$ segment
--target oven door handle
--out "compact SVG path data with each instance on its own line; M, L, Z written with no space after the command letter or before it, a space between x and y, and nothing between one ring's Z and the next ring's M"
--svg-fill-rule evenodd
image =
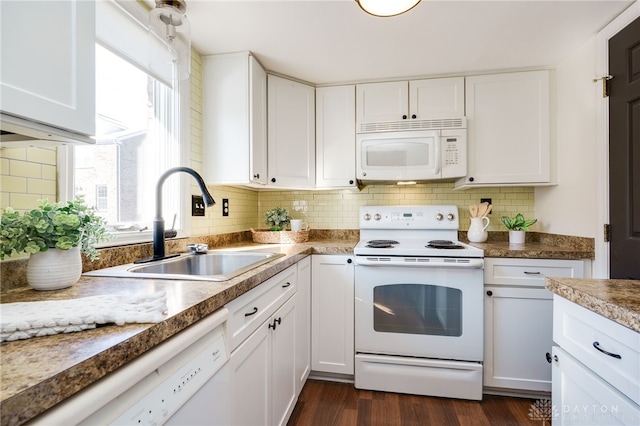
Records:
M434 260L430 259L418 260L414 258L404 259L394 259L386 257L364 256L355 256L355 265L377 267L390 267L388 266L399 267L428 268L444 268L467 269L484 269L484 259L460 259L444 261L442 259Z

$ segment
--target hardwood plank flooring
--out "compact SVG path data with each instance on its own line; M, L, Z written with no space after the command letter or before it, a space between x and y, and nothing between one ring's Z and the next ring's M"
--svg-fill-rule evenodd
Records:
M482 401L472 401L371 391L355 389L352 384L313 380L308 380L301 394L287 426L409 426L413 425L472 426L493 426L550 425L550 421L533 420L529 417L530 409L536 400L532 399L485 395Z

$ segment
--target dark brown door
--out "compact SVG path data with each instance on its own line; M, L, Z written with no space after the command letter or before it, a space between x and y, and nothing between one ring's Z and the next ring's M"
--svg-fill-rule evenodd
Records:
M610 81L609 114L609 162L610 188L610 278L640 279L640 18L638 18L609 40L609 73L614 78Z

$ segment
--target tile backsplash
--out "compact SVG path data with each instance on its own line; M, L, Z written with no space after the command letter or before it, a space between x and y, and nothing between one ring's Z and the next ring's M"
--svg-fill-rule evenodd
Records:
M29 148L12 148L0 149L0 208L11 206L18 210L25 210L35 207L39 199L47 199L52 202L57 201L57 151L55 147L47 148L31 147Z

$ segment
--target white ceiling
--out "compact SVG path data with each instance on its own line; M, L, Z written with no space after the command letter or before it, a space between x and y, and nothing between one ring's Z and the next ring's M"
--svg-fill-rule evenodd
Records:
M255 1L187 0L193 46L203 55L250 50L268 71L286 75L318 85L360 81L476 73L543 67L554 67L582 46L615 17L632 4L634 0L582 0L560 1L536 0L486 1L424 0L408 13L390 18L373 17L363 12L353 0L263 0Z

